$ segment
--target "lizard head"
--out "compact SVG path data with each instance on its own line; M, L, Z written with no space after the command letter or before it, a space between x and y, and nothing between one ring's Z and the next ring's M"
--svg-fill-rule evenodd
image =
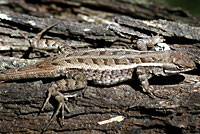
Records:
M183 51L171 51L169 58L169 63L173 64L173 67L172 67L165 69L165 73L170 74L176 74L182 72L184 72L192 70L196 68L196 66L193 60L191 60L188 54Z

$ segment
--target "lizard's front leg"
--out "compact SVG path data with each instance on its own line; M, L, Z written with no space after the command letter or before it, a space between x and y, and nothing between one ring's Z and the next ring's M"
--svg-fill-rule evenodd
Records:
M44 131L46 130L53 120L58 114L60 110L62 110L61 113L62 118L62 122L64 122L64 109L69 112L70 112L69 108L67 106L65 101L68 101L69 96L70 97L74 97L77 95L71 95L67 94L67 95L61 93L64 91L70 90L79 89L86 87L87 83L87 80L85 75L81 72L74 70L72 71L68 71L66 78L67 79L62 79L57 81L52 84L48 91L48 95L42 108L41 110L42 112L49 101L50 97L54 97L57 102L58 102L58 106L56 110L51 118L49 122L43 130Z
M156 35L157 36L151 35L153 36L149 38L139 39L138 40L136 43L137 48L142 51L147 51L148 48L151 48L153 51L155 48L155 46L156 44L164 42L165 40L162 36Z
M152 92L152 90L153 90L151 86L149 86L149 84L148 79L152 77L152 76L148 70L144 67L138 67L137 66L136 73L138 76L138 78L141 84L141 86L144 92L145 92L149 93L150 97L155 98Z

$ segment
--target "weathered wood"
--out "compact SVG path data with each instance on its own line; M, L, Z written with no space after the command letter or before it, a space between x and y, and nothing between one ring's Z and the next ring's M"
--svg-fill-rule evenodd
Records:
M153 34L159 34L165 37L166 43L175 44L179 44L182 48L181 43L194 45L190 47L195 47L195 44L199 42L200 33L199 32L199 27L193 27L186 24L183 24L170 21L162 20L146 21L142 20L134 19L124 16L116 18L116 22L110 21L110 24L97 24L93 23L91 24L68 21L63 21L55 19L45 18L37 18L32 16L24 15L17 13L0 12L4 17L0 18L3 26L0 29L1 31L5 31L6 35L2 36L2 40L10 43L9 45L2 43L1 51L7 51L11 49L17 51L24 51L28 49L29 45L28 41L22 37L22 35L18 32L22 32L28 36L33 36L39 32L39 29L43 29L48 26L57 22L61 22L57 25L48 31L46 35L53 36L55 40L62 42L68 46L75 47L87 47L91 46L102 47L108 47L112 45L117 46L126 44L126 46L130 46L135 45L135 40L142 38L149 38ZM77 40L75 41L69 41L71 40ZM6 36L8 35L12 37Z
M11 0L9 3L10 6L2 6L4 9L22 12L25 11L32 15L40 17L45 17L50 16L54 13L57 18L72 18L76 20L79 19L70 14L80 14L98 16L109 18L109 19L115 16L126 15L134 18L143 19L147 19L149 20L161 18L163 19L170 20L178 22L185 23L195 26L199 26L200 24L198 20L199 20L199 16L195 16L190 13L187 11L185 11L180 8L170 8L164 5L159 4L151 1L149 0L141 0L143 1L137 0L100 0L102 1L96 0L75 0L77 1L71 0L41 0L36 2L31 0L24 2L24 0L20 0L16 1ZM64 13L61 15L59 14Z
M45 33L44 38L51 38L61 42L74 49L105 47L126 47L135 48L135 41L138 39L151 37L151 34L159 34L165 38L165 43L176 49L185 49L197 63L198 69L188 73L176 76L164 77L157 77L150 80L150 84L155 88L154 94L158 97L154 99L148 97L139 87L137 80L133 82L129 82L109 87L96 87L89 85L86 89L75 91L70 91L66 93L78 93L77 97L69 99L68 105L71 111L70 113L65 112L65 123L61 128L58 121L54 120L52 124L48 127L47 133L92 133L101 134L108 133L112 134L117 133L170 133L173 129L173 133L200 133L200 120L199 116L200 108L200 76L199 65L200 61L199 57L200 53L199 44L200 40L199 25L199 19L180 9L171 9L151 2L147 3L140 3L136 1L123 1L119 0L107 1L92 1L88 0L82 1L50 0L42 0L36 4L29 1L20 0L18 1L8 1L8 3L0 6L0 35L1 39L0 44L0 62L1 70L22 66L26 64L32 64L46 56L42 51L34 50L31 54L33 59L24 59L29 48L29 43L20 33L20 31L31 38L46 27L59 21L60 23ZM51 104L55 105L55 101L52 98L51 102L38 117L38 113L45 99L47 90L54 79L49 80L26 80L7 83L0 82L0 133L40 133L49 120L54 110ZM103 121L118 116L123 116L125 119L120 122L114 122L102 125L97 124L99 121ZM29 11L26 15L24 11Z
M106 88L97 88L90 86L83 90L77 91L78 96L70 99L68 105L71 111L70 113L65 113L65 125L61 128L56 120L49 126L48 131L49 133L54 131L63 132L61 131L70 132L87 132L88 130L97 131L96 133L106 132L111 133L121 132L121 133L137 131L148 133L158 131L161 133L171 131L172 127L178 132L199 132L200 127L198 114L199 110L199 104L200 88L195 88L195 81L191 82L191 79L199 80L199 77L195 77L191 78L191 75L186 76L185 81L180 84L164 85L155 85L155 95L162 98L152 99L142 93L141 90L136 87L134 89L129 86L124 84L117 86ZM19 83L13 83L1 84L0 97L1 107L0 118L1 122L0 133L7 132L32 132L36 133L41 131L48 122L53 112L53 108L49 104L44 112L37 116L38 112L39 112L46 95L45 94L50 84L43 84L41 81L25 82ZM114 122L109 124L99 125L99 121L107 120L116 116L124 116L125 119L121 122ZM178 79L182 80L182 77L173 77L173 80L178 82ZM162 81L166 81L165 77ZM137 85L136 81L134 85ZM155 126L161 126L158 128Z

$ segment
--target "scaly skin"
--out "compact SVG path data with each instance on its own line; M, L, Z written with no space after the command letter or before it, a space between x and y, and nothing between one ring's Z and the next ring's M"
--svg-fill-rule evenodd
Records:
M63 76L65 76L67 71L72 70L79 70L83 71L86 75L88 80L98 80L97 84L101 84L100 80L101 81L105 80L107 75L112 75L111 79L119 79L119 77L125 77L122 72L127 73L126 75L132 75L129 71L133 72L136 68L141 66L147 69L152 67L161 68L165 69L159 74L164 76L172 74L177 73L183 72L191 70L195 68L195 64L184 51L160 51L156 52L152 51L152 52L148 51L142 52L133 50L125 49L95 49L93 50L76 51L65 55L61 55L53 58L50 58L42 62L37 63L37 64L25 67L6 70L0 72L0 81L7 81L24 79L47 78L53 78ZM123 76L118 76L117 73L118 73ZM121 82L121 80L116 80L117 82ZM102 82L103 84L106 82ZM112 82L109 84L113 84Z
M194 63L185 52L181 51L145 51L145 52L126 49L95 49L89 50L77 51L45 60L45 61L37 63L37 64L25 67L6 70L0 72L0 81L7 81L27 79L53 78L60 77L65 77L67 78L52 83L52 85L49 90L47 98L42 108L42 111L48 102L50 97L53 96L59 103L58 108L53 116L47 125L44 129L44 132L55 117L59 112L62 107L62 118L64 121L64 109L69 110L65 102L68 97L74 97L70 95L65 96L59 91L64 91L67 89L73 89L84 88L87 84L87 80L91 81L95 84L100 85L110 85L114 84L131 79L135 77L139 79L144 92L146 92L153 96L152 89L149 85L148 79L155 75L158 76L166 76L176 74L194 69L196 67ZM133 76L135 70L137 76Z

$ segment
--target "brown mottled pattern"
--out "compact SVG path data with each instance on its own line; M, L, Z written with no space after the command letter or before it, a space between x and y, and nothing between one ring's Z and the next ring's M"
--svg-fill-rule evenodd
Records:
M65 55L65 57L69 57L73 55L73 53L67 53L69 54Z
M65 75L67 71L73 69L78 70L82 70L87 76L88 80L93 80L100 84L103 83L114 83L118 81L122 81L128 79L132 77L132 72L136 69L138 65L146 68L155 67L162 67L169 64L176 71L179 64L181 68L192 68L196 67L193 61L189 59L188 55L181 51L180 52L172 51L153 52L153 51L144 52L126 49L100 49L96 49L71 52L65 55L61 55L56 57L45 60L44 61L31 66L15 69L7 70L9 71L0 72L0 80L4 80L6 81L13 80L37 78L52 78L61 76ZM185 71L183 70L179 70L176 72Z
M47 44L52 47L53 46L57 46L57 42L53 40L47 40Z
M83 70L84 74L85 73L88 80L92 80L94 84L102 85L106 85L115 84L119 82L125 81L131 79L133 74L133 69L124 69L126 70L121 70L105 71L107 70L103 71L98 71L94 72L96 71L87 70Z
M109 65L109 60L107 59L102 59L104 63L104 65Z
M81 54L82 56L90 54L88 53L90 52L85 52Z
M126 65L130 64L129 60L127 58L123 58L121 59L113 59L116 65Z
M43 39L41 41L40 39L38 45L40 45L43 44L41 45L47 44L47 40Z
M81 58L77 58L78 62L83 63L84 61L85 60ZM69 62L67 63L71 63L70 60L68 60Z
M93 64L93 60L90 58L85 58L87 59L83 59L83 63L87 65L89 65Z
M140 58L141 60L141 62L151 62L155 61L151 58L153 57L143 57L145 58Z
M114 55L118 55L118 52L120 51L113 51L112 54Z
M70 61L72 64L80 64L80 63L77 58L71 58ZM84 59L83 59L86 64L88 61ZM90 63L91 63L91 62L90 61Z
M51 64L57 66L60 64L56 62L52 62Z
M105 65L114 65L115 63L113 59L103 59Z
M70 63L72 62L68 59L66 59L65 62ZM80 58L79 60L81 60Z
M125 55L127 55L131 54L128 50L127 52L126 50Z
M84 52L81 54L78 55L80 56L89 56L87 55L95 56L99 55L99 52L92 51L90 52Z
M99 66L104 65L104 63L103 59L100 59L92 58L93 64L99 65L101 65Z
M136 60L132 58L127 58L128 62L131 63L136 63Z
M97 85L110 85L119 83L127 80L131 80L136 77L140 82L142 88L144 92L148 92L150 96L154 96L152 89L148 81L153 75L161 76L165 76L186 71L191 70L195 68L195 64L189 57L186 53L182 52L171 51L153 52L140 52L132 50L122 49L97 49L93 50L89 50L77 51L70 54L57 56L56 58L50 58L34 65L21 68L12 69L0 72L0 81L8 81L13 80L49 78L63 77L63 79L53 82L49 90L47 98L41 110L42 112L48 102L50 97L54 97L59 103L58 107L54 115L46 126L43 130L44 133L54 118L56 117L60 110L68 109L65 103L68 97L72 97L73 96L68 96L59 91L66 91L69 89L76 89L76 85L78 87L77 89L83 88L87 86L87 80L92 82ZM64 115L62 112L62 119L64 119ZM78 83L83 86L79 87ZM134 73L138 76L133 76Z
M105 55L107 53L105 51L101 51L100 50L99 55Z

